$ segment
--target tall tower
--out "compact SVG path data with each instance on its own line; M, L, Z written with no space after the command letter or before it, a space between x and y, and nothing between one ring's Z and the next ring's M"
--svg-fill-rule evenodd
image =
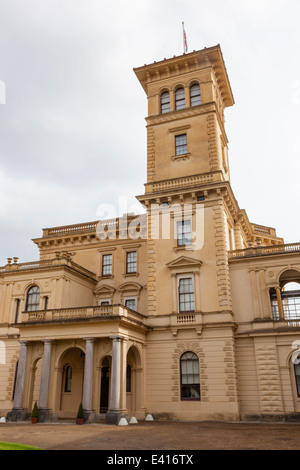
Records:
M192 274L195 305L187 305L187 309L203 312L230 311L230 290L227 257L227 250L234 247L234 223L231 209L236 204L231 190L227 146L228 142L224 125L224 108L234 105L234 101L221 50L219 45L133 69L147 95L148 100L147 135L147 181L144 194L137 199L147 207L149 231L148 242L148 314L153 315L162 315L181 312L180 300L180 276ZM171 208L170 237L161 234L164 212ZM185 209L187 221L181 221L173 207ZM161 219L156 218L159 204Z

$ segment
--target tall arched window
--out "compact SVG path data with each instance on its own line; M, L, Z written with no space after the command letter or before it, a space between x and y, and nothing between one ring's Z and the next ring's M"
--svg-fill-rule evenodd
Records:
M170 111L170 97L169 92L165 92L161 94L161 114L166 113Z
M129 393L131 392L131 367L128 363L127 365L126 374L126 392Z
M198 356L194 353L189 351L183 354L180 359L180 369L181 391L181 400L200 400L200 386L199 363Z
M33 286L28 290L27 294L26 303L26 311L35 311L39 310L40 296L40 290L38 286Z
M196 106L201 104L200 88L199 84L195 84L190 87L190 105L192 106Z
M185 93L183 88L180 88L176 90L175 95L175 106L176 110L184 109L185 107Z

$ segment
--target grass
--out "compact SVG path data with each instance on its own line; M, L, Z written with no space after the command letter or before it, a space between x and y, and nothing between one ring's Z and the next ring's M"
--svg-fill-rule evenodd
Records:
M15 443L6 442L0 441L0 450L44 450L42 449L37 447L26 445Z

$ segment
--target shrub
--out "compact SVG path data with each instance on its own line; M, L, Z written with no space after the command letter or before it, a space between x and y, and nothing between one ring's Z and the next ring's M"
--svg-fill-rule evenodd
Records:
M77 418L80 419L84 418L84 413L82 403L80 403L77 414Z
M37 402L35 402L33 409L31 413L31 417L34 418L38 418L39 416L39 412L37 404Z

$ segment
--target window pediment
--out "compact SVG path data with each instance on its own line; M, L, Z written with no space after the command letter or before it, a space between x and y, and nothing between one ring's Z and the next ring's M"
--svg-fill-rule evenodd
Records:
M116 289L108 285L102 285L104 284L97 286L94 291L94 294L99 295L105 295L112 296L114 293Z
M197 260L189 257L183 256L182 256L166 264L166 266L172 271L170 272L175 272L184 270L188 270L190 272L199 270L202 264L202 260Z

